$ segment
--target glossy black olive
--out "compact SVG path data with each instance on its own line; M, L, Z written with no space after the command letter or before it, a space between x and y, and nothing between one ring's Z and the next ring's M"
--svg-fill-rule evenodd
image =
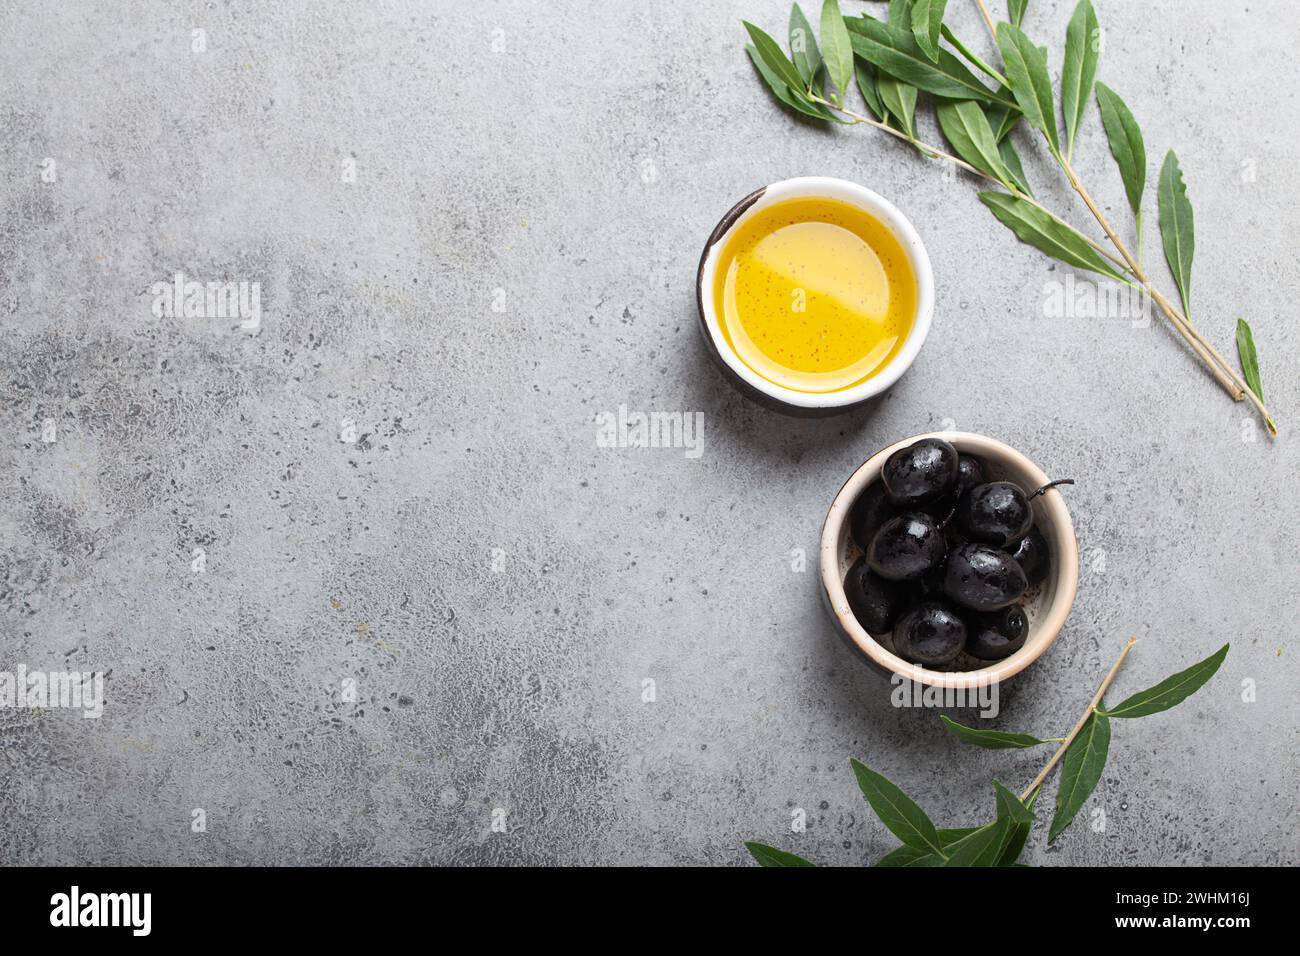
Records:
M940 439L929 438L918 441L890 455L882 470L882 481L890 501L899 508L910 509L936 502L952 493L956 485L959 469L959 454L951 444Z
M1022 647L1028 634L1028 619L1023 609L1017 604L1000 610L986 613L968 613L966 617L968 633L966 648L970 654L983 660L999 660L1005 658Z
M1009 482L992 482L974 486L963 495L957 507L956 520L961 531L971 540L1000 547L1007 547L1024 537L1032 526L1033 514L1026 494L1017 486Z
M898 515L898 510L889 502L882 482L876 481L862 491L850 512L850 530L854 541L865 551L875 534L884 523Z
M865 558L860 558L849 568L844 581L844 587L849 606L855 617L865 630L872 634L879 635L889 633L893 628L908 599L907 585L884 579L867 568Z
M1021 567L1025 574L1028 586L1033 587L1045 579L1050 562L1047 542L1039 530L1035 527L1023 538L1009 549L1008 553Z
M1026 578L1019 565L1006 553L984 544L970 543L957 547L948 556L944 589L947 596L961 605L972 610L985 612L998 610L1017 601L1027 589Z
M957 610L944 600L925 599L903 614L896 624L893 634L894 649L899 656L910 662L930 667L942 666L951 662L960 654L967 641L967 628Z
M911 512L890 520L879 529L867 549L866 558L868 566L878 575L892 581L915 581L944 560L947 548L943 532L933 518L923 513Z

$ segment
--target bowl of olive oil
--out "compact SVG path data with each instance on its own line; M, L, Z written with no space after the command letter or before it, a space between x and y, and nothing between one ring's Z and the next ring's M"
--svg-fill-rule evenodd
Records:
M771 184L740 200L720 221L705 245L697 276L697 300L702 331L712 357L741 392L771 408L799 415L836 414L862 405L894 385L916 357L928 332L934 308L934 281L929 258L917 230L898 209L881 196L857 184L829 177L802 177Z

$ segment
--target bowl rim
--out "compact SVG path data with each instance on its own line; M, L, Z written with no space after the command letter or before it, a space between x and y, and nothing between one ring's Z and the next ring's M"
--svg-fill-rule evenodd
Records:
M933 317L935 294L933 271L928 252L914 225L893 203L862 185L835 177L805 176L773 182L738 201L720 220L707 241L697 274L697 299L703 329L719 359L739 379L772 400L798 409L813 410L852 407L891 388L911 366L928 336ZM788 199L809 197L833 199L849 203L881 221L894 235L909 257L917 284L917 306L912 327L901 351L885 366L865 381L846 389L821 393L803 392L771 382L746 365L724 339L713 302L713 286L721 251L737 226L765 208Z
M1058 488L1050 489L1041 496L1053 533L1053 564L1056 586L1052 603L1036 623L1035 640L1004 659L974 671L954 672L930 670L902 659L874 640L852 614L840 579L838 543L852 507L861 492L877 478L889 454L924 438L940 438L954 445L958 450L994 461L1010 461L1029 473L1042 486L1051 480L1031 459L997 439L975 433L949 431L924 433L897 441L873 454L850 475L833 500L822 528L819 565L823 595L840 631L873 663L883 670L932 687L974 689L1010 678L1036 661L1057 638L1068 617L1077 594L1079 563L1077 540L1068 507Z

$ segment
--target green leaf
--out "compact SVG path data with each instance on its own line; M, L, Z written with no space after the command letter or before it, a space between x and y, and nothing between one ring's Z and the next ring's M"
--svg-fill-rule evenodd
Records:
M745 846L757 862L764 867L814 867L814 864L794 854L757 842L746 842Z
M1095 711L1087 720L1067 751L1062 764L1061 784L1058 792L1055 813L1049 829L1049 843L1065 830L1088 799L1099 780L1107 758L1110 735L1110 722L1106 715Z
M758 51L752 44L746 46L746 50L759 73L775 97L785 105L815 119L830 121L836 119L826 108L807 99L798 90L792 89L775 74L762 59Z
M987 749L1022 749L1040 745L1048 742L1030 735L989 730L981 730L968 727L951 720L946 716L940 714L940 719L951 733L963 742Z
M860 58L855 58L855 71L857 83L864 100L876 119L884 121L886 117L886 112L878 86L878 76L875 67Z
M861 790L874 811L888 829L896 835L905 845L941 856L946 856L942 849L938 834L931 820L913 801L888 779L853 758L851 764Z
M1097 71L1100 49L1100 31L1095 11L1090 0L1080 0L1068 25L1061 82L1061 105L1066 134L1066 156L1072 158L1075 139L1091 95Z
M1017 27L1021 26L1023 22L1028 4L1028 0L1008 0L1008 8L1009 18L1012 24Z
M943 24L941 28L941 33L965 59L997 82L1001 88L1005 85L1005 78L984 60L976 54L953 33L947 25ZM1011 97L1008 89L1007 96Z
M979 828L967 836L947 848L948 858L942 865L946 867L991 867L997 865L1007 844L1013 824L1010 818L1002 817L995 822Z
M1001 140L999 144L999 152L1004 164L1011 176L1014 184L1021 192L1027 195L1032 195L1032 191L1019 156L1011 139L1008 137Z
M747 21L742 21L750 36L757 53L770 72L791 88L801 92L807 89L802 78L793 63L789 60L776 42L765 32Z
M1001 22L997 28L997 40L1015 100L1028 123L1046 135L1054 153L1059 153L1060 147L1051 81L1048 71L1046 54L1015 26Z
M1017 796L995 779L993 783L995 790L999 818L1005 817L1012 821L1006 843L996 865L1001 866L1009 866L1015 863L1023 850L1032 829L1034 817L1031 807L1021 802ZM1030 805L1035 798L1031 797Z
M889 114L893 117L910 140L915 140L915 112L918 92L917 88L882 74L878 74L877 87L882 103Z
M968 100L961 101L941 100L936 105L936 114L943 133L958 155L973 166L1006 184L1012 177L1005 166L993 131L985 114L978 103Z
M919 861L929 858L942 861L940 857L926 851L905 845L902 845L884 856L874 864L875 867L890 868L898 868L916 865L927 865Z
M857 55L878 67L883 72L933 94L953 99L973 99L1015 107L1015 103L993 93L952 54L941 49L938 64L929 61L910 33L904 32L892 24L887 25L865 16L846 21L852 46Z
M837 0L824 0L821 15L821 46L828 73L840 95L842 104L853 76L853 51L844 19L839 7Z
M932 62L937 63L939 59L939 44L947 0L915 0L911 13L913 33L918 44Z
M1258 398L1263 401L1262 387L1259 370L1258 357L1250 326L1245 320L1239 318L1237 323L1236 338L1239 356L1244 376L1248 385Z
M1182 172L1175 154L1171 149L1162 167L1158 188L1159 223L1166 257L1178 288L1185 315L1190 316L1190 302L1191 270L1194 253L1194 221L1192 207L1187 195Z
M940 844L945 848L961 840L980 829L980 827L970 827L966 828L946 828L938 830Z
M1006 140L1011 132L1021 120L1022 115L1017 107L1009 109L1000 105L985 106L986 115L989 120L990 126L994 131L995 138L1000 144ZM1003 89L1007 96L1011 96L1010 88Z
M912 11L915 0L889 0L888 9L888 23L904 32L910 32L912 28Z
M1146 179L1146 154L1142 133L1129 108L1117 94L1103 83L1097 82L1096 87L1096 96L1103 124L1106 131L1111 151L1119 168L1131 208L1136 215L1140 215Z
M1217 671L1228 653L1229 645L1225 644L1215 654L1147 689L1131 696L1112 708L1099 708L1099 712L1109 717L1133 718L1146 716L1172 708L1203 686Z
M944 858L931 852L904 845L897 848L873 865L880 867L909 867L938 866L944 863ZM946 848L960 841L971 834L983 828L979 827L951 828L937 830L941 846Z
M1002 223L1007 226L1024 242L1067 264L1122 281L1121 277L1101 254L1089 244L1083 235L1067 225L1058 221L1025 199L998 192L987 191L979 193L979 197Z
M916 141L915 112L918 93L917 88L877 70L877 89L887 116L892 117L892 125L902 130L910 140ZM911 31L913 22L912 15L913 6L919 0L890 0L888 8L888 22L904 34Z
M794 64L806 88L813 88L816 84L818 75L823 63L814 32L798 3L794 3L791 10L789 25L789 43Z

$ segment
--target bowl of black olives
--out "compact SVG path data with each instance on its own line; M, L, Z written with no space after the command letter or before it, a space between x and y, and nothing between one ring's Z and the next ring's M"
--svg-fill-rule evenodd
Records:
M995 439L970 433L946 432L908 438L880 451L856 470L834 500L822 531L820 564L823 592L838 629L876 670L936 686L972 687L1009 678L1036 660L1057 637L1070 611L1077 590L1078 552L1071 518L1059 485L1022 454Z

